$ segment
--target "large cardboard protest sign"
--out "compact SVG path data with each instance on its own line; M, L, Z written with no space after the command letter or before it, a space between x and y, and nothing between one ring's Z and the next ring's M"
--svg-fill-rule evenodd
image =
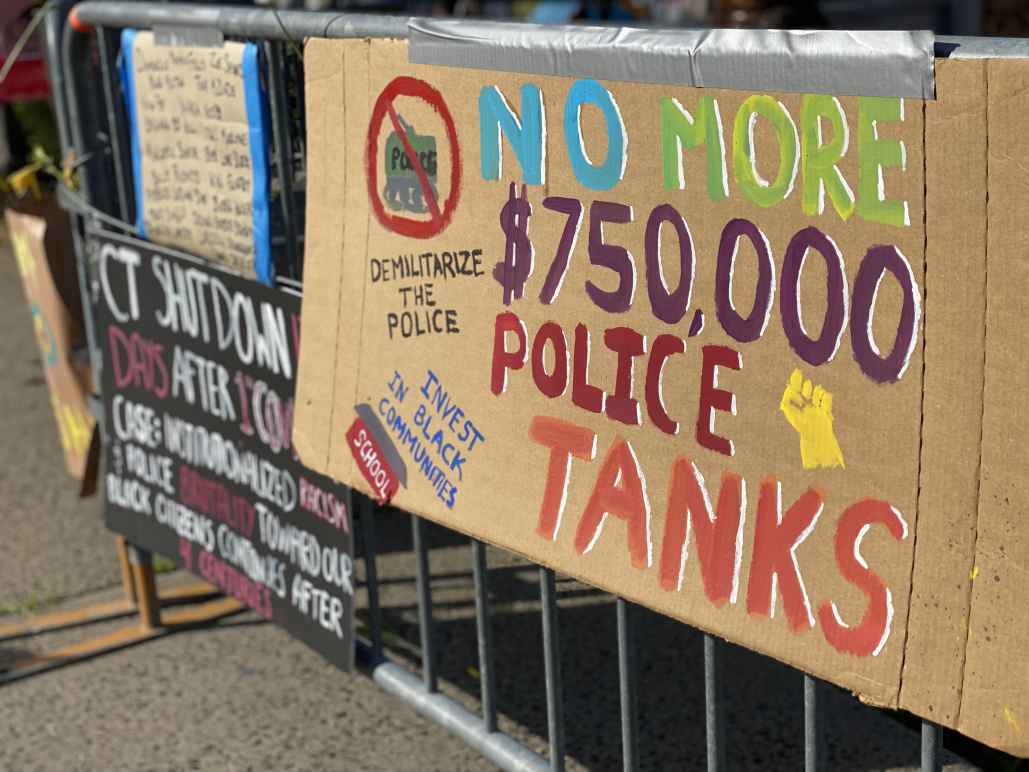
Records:
M7 228L30 312L66 466L70 475L80 483L79 494L87 497L95 492L99 458L99 441L95 419L89 408L88 399L92 384L68 217L50 197L39 201L25 202L5 210Z
M342 668L350 669L353 659L353 544L347 490L298 463L290 440L300 303L297 297L210 268L174 252L131 239L96 231L90 235L99 277L98 330L104 357L102 391L105 405L107 525L132 543L164 554L295 635Z
M304 462L335 479L792 664L886 706L903 707L1017 753L1029 753L1021 728L1029 715L1025 653L994 625L1025 632L1026 540L988 492L985 441L980 475L980 428L990 426L991 341L1027 335L1009 319L986 323L987 204L1005 183L987 163L987 115L1025 107L1025 95L1008 82L1004 107L993 104L993 78L1012 78L982 61L938 61L936 100L696 88L412 64L400 41L309 42L306 57L310 169L304 328L294 440ZM1012 240L992 235L988 267L1013 259ZM1004 672L1021 674L1020 685L993 699ZM1012 392L1003 390L992 408L1007 416ZM982 551L986 528L999 540L995 552ZM1010 447L997 464L1026 455Z
M131 126L138 231L149 239L215 260L233 271L271 283L274 272L270 255L269 188L265 97L261 86L257 44L228 42L218 45L164 45L150 32L126 30L122 33L123 79Z

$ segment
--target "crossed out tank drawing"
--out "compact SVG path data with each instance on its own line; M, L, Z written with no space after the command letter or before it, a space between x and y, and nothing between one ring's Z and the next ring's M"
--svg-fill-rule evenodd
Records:
M388 207L395 211L405 211L413 213L423 213L429 210L423 195L416 170L407 154L398 134L394 130L387 138L384 160L386 184L383 190L383 196ZM416 134L413 127L398 114L398 119L417 158L428 179L433 197L438 197L437 188L437 160L436 139L431 136L423 136Z

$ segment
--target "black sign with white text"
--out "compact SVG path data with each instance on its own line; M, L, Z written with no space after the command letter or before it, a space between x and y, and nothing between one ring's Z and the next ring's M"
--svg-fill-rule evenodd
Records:
M302 466L291 445L294 389L299 342L300 298L217 270L172 251L137 240L97 231L90 233L98 283L96 307L97 336L103 351L102 387L106 444L106 519L109 527L140 547L164 554L299 638L344 670L353 664L353 541L348 489Z

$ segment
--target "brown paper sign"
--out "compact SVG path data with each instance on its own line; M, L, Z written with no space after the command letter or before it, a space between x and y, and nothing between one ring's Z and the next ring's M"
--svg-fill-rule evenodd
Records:
M99 440L94 419L87 402L91 379L78 295L78 286L66 214L49 201L45 204L21 206L22 212L12 208L4 210L8 231L28 304L68 472L81 483L80 495L87 496L95 492L99 446Z
M944 533L919 507L926 383L925 373L927 229L927 104L911 99L734 91L611 82L408 64L403 42L314 42L307 48L310 176L302 348L294 440L306 464L373 495L802 668L884 706L900 706L912 594L923 598L931 585L913 584L916 532L932 540ZM934 717L929 694L903 706ZM956 389L948 376L938 392Z

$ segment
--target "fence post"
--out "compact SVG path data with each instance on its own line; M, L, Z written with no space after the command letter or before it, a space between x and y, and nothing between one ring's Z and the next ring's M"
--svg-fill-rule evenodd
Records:
M724 772L727 768L726 762L724 685L722 680L723 666L724 644L714 636L704 634L704 645L707 768L708 772Z
M540 576L543 636L550 759L551 771L556 772L563 772L565 767L563 694L558 627L558 611L556 595L556 583L554 571L544 567L539 567Z
M377 535L376 506L372 500L348 488L352 502L356 496L359 502L365 565L365 582L368 595L369 619L373 657L377 660L383 657L383 642L382 619L377 572Z
M427 545L425 539L425 521L417 515L411 514L412 524L413 544L417 562L416 578L420 635L421 640L423 680L427 691L432 694L438 691L438 686L433 635L433 620L431 590L431 578Z
M488 581L485 543L473 539L471 543L473 555L473 570L475 590L476 624L478 644L480 687L484 728L488 732L497 731L497 711L495 701L495 683L492 626L487 585Z
M821 686L818 680L805 673L804 678L805 762L805 772L821 772L825 767L820 698Z
M633 604L620 597L616 599L619 666L619 681L623 759L623 769L627 772L634 772L639 769L638 738L638 644L635 628L635 622L639 615L639 609Z

